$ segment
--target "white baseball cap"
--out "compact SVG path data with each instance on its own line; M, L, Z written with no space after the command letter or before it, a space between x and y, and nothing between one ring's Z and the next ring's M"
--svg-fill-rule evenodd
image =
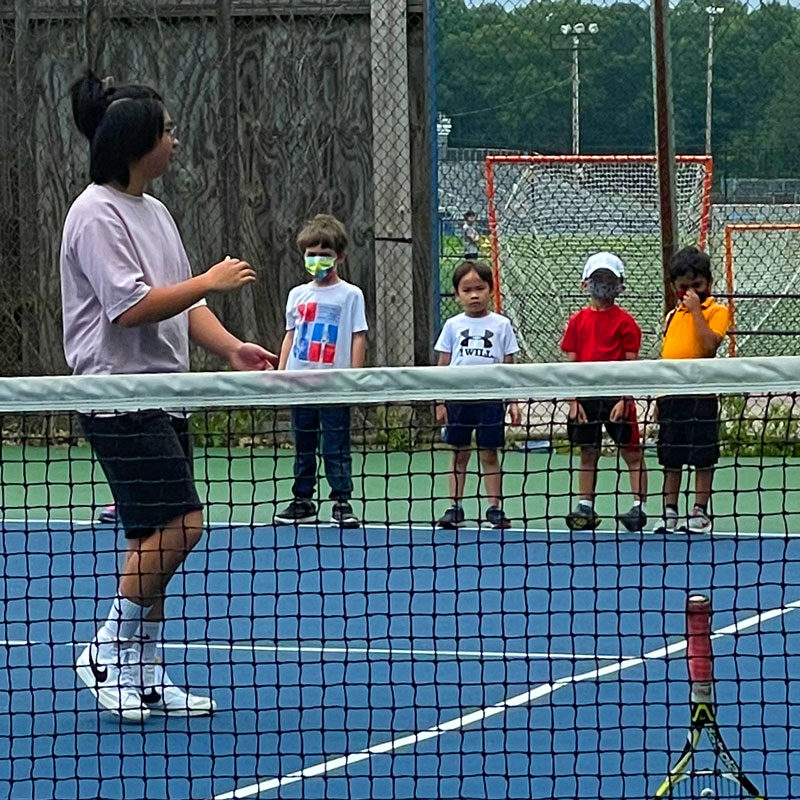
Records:
M604 251L593 254L589 257L586 262L583 269L583 280L586 280L597 271L603 269L610 271L620 279L624 279L625 275L624 265L621 259L613 253Z

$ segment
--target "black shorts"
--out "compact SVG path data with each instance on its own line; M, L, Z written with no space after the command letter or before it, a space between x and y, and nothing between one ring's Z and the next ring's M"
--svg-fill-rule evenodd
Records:
M473 430L478 448L483 449L498 449L503 447L505 442L505 407L502 401L496 402L446 403L448 419L443 441L455 448L465 448L471 446Z
M715 396L680 396L660 398L657 402L659 415L658 456L660 464L667 469L679 469L686 465L702 469L714 467L719 458L718 401Z
M602 430L604 426L613 441L620 447L635 448L639 446L640 440L635 404L628 402L623 419L614 422L610 422L610 415L615 405L619 402L620 398L595 398L578 398L587 418L587 423L578 423L569 418L567 425L568 438L571 445L579 447L588 447L599 449L602 443Z
M168 522L189 512L203 509L194 482L191 438L188 419L170 415L160 409L108 416L80 415L79 421L107 478L126 537L132 539L145 537Z

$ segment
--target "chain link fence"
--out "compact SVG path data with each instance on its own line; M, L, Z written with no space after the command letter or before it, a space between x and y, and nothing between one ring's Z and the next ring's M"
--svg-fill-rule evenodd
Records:
M654 139L649 3L557 3L517 0L489 3L436 0L438 61L439 205L439 263L440 317L444 319L458 310L451 283L452 271L463 255L462 228L466 211L475 211L485 260L492 260L501 286L500 302L523 333L525 359L543 361L559 358L558 341L568 316L586 302L580 288L580 268L589 253L604 248L630 255L628 289L622 302L632 310L646 334L645 356L657 355L664 301L658 243L658 183L645 175L631 183L631 166L614 168L600 181L593 178L592 157L652 154ZM706 245L714 260L717 291L736 307L737 324L747 322L747 335L730 354L770 355L794 352L800 329L800 297L790 245L768 245L762 230L762 244L739 256L735 280L726 273L725 227L734 222L778 223L800 221L800 152L797 122L800 90L792 70L800 48L800 9L793 4L747 1L712 6L694 1L677 3L670 11L676 150L682 156L712 155L714 175L708 199L699 183L685 198L678 187L678 219L686 208L693 224L681 226L681 243ZM498 154L518 160L496 196L494 229L490 217L492 201L487 168ZM539 156L568 155L577 157L570 167L550 168Z
M150 189L174 214L194 267L198 272L230 253L249 260L259 272L259 282L239 294L211 298L211 305L233 332L276 350L282 339L286 293L305 278L295 239L300 224L318 212L334 213L347 225L351 242L342 276L364 289L370 325L370 363L385 364L427 363L431 328L432 267L430 121L426 52L427 22L422 1L360 0L291 2L281 0L0 0L0 246L3 252L0 297L0 374L59 374L66 370L61 344L58 257L61 226L68 206L88 182L88 147L71 122L67 87L88 65L117 83L134 82L152 85L161 93L178 125L181 152L171 171ZM215 365L195 353L198 367Z

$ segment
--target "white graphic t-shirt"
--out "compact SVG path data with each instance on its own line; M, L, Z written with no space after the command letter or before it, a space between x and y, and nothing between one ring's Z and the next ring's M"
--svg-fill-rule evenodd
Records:
M447 320L435 345L436 352L451 353L451 366L483 365L503 362L505 356L515 354L519 349L515 335L509 319L497 313L491 312L482 317L471 317L464 313L459 314Z
M341 280L329 286L320 286L314 282L295 287L289 293L286 309L286 331L295 331L293 345L286 366L286 370L300 370L326 368L349 368L351 363L352 334L367 331L367 325L363 293L359 288L345 281Z

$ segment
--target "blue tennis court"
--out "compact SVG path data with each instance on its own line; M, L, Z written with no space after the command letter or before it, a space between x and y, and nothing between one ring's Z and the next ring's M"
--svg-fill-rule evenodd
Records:
M368 527L350 532L326 527L215 527L170 586L165 657L176 682L211 691L220 709L210 718L149 720L144 726L126 725L98 711L90 692L77 689L72 665L80 644L94 635L97 599L113 596L116 539L109 527L5 522L1 559L4 609L0 677L0 796L14 798L117 798L219 800L226 798L644 798L652 794L683 742L688 716L684 631L686 592L698 587L711 590L714 614L718 716L725 738L747 772L771 799L800 797L800 661L800 593L794 573L800 560L800 539L789 536L749 535L702 537L482 530L436 531L424 526Z

